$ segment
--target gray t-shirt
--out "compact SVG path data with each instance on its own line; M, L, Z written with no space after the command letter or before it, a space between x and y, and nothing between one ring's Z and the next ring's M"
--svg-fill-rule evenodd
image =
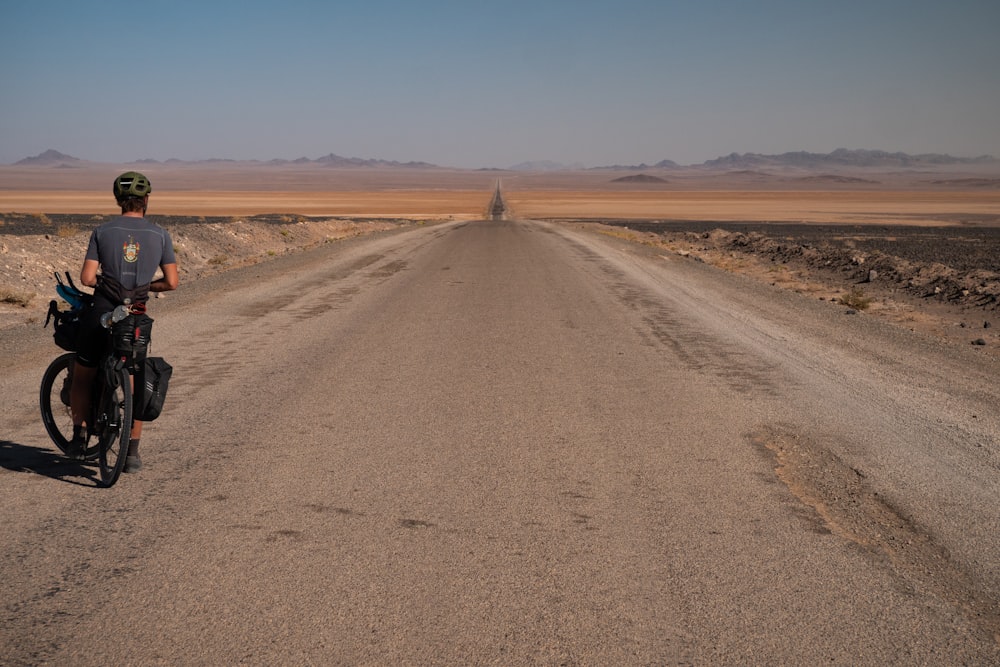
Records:
M160 264L176 263L172 241L168 231L144 218L118 216L92 231L85 259L98 261L103 274L117 280L126 290L150 284Z

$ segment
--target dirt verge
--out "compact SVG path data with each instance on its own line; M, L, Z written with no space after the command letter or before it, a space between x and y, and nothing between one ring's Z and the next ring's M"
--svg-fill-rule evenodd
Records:
M955 343L1000 349L1000 258L1000 227L968 225L948 227L790 224L696 221L658 222L627 220L574 220L573 224L596 226L603 233L661 249L666 253L708 263L732 272L825 301L844 309L845 314L878 316L905 327Z
M328 218L316 219L303 216L274 214L245 217L211 217L151 216L152 220L168 229L174 243L182 284L204 276L263 261L288 253L304 250L321 244L407 225L426 224L432 220L384 218ZM37 325L43 321L49 300L55 297L53 273L68 271L75 280L79 273L91 230L106 220L107 216L20 214L5 214L0 241L0 328L22 325Z

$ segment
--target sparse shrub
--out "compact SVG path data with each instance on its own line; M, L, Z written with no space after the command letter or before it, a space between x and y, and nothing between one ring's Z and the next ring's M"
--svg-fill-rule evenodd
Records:
M0 303L15 305L25 308L29 305L34 295L1 288L0 289Z
M839 303L857 310L865 310L871 306L872 298L865 295L864 291L859 287L855 286L850 289L850 291L840 297Z
M281 229L280 232L281 235L286 238L290 235L290 231L287 229Z
M56 236L60 238L67 238L71 237L75 235L79 232L79 228L75 225L69 224L58 225L56 232Z
M229 260L228 256L223 254L219 254L214 256L207 261L209 265L217 266L221 266L226 264Z
M276 251L272 249L267 251L267 255L271 257L275 256L277 253Z
M52 224L50 219L45 213L40 213L38 217L41 224L48 226Z
M621 239L629 242L635 241L637 237L631 231L627 232L616 230L602 230L598 233L608 236Z

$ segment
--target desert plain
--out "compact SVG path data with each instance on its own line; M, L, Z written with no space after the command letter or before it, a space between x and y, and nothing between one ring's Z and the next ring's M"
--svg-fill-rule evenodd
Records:
M603 227L606 233L714 264L784 288L835 301L860 290L869 310L913 328L967 342L998 342L993 331L977 332L995 315L1000 289L1000 162L915 169L859 169L821 172L801 170L613 169L557 172L415 168L330 168L313 164L221 163L108 165L82 162L73 166L0 166L0 320L6 325L34 319L47 298L53 271L76 271L90 230L115 212L109 184L119 172L133 168L147 173L154 185L149 217L173 231L185 279L263 260L291 250L402 225L485 217L494 190L501 188L508 217Z
M94 214L114 213L109 184L123 169L141 169L154 183L155 207L150 214L197 216L240 216L275 213L315 216L399 216L430 217L483 215L495 186L500 183L511 215L526 218L644 219L943 225L984 223L1000 226L1000 166L955 171L881 172L858 176L740 171L722 172L645 170L642 175L659 173L658 182L622 181L635 171L597 170L565 172L510 172L501 170L395 169L346 169L257 165L174 166L132 165L93 165L72 168L0 166L0 212Z

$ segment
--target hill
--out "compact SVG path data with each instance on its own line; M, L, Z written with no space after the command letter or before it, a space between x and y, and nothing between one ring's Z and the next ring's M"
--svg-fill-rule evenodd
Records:
M667 180L659 177L641 173L638 174L620 177L612 180L613 183L667 183Z
M15 163L18 166L33 166L56 167L77 166L83 163L84 161L72 156L67 155L53 149L49 149L39 155L31 157L27 157Z

